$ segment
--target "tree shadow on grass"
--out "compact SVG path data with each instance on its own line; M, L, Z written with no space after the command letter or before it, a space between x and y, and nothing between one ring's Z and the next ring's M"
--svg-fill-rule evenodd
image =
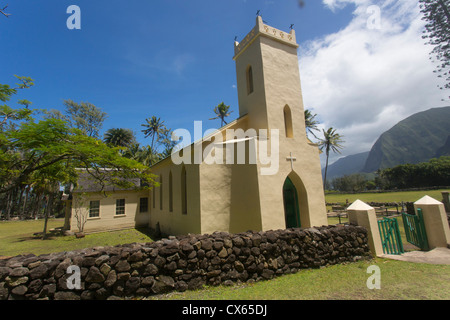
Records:
M18 243L26 241L35 240L54 240L59 237L63 237L64 235L62 228L63 227L60 227L56 228L51 228L53 229L47 231L45 239L43 239L43 232L36 232L31 235L23 236L18 238L14 241L12 242Z
M151 241L157 241L161 239L161 234L156 231L155 230L148 227L138 227L140 228L135 228L135 230L142 234L151 239Z

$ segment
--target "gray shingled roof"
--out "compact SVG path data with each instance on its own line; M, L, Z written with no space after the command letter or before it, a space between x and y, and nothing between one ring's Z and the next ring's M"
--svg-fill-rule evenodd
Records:
M78 182L73 191L74 193L87 192L93 192L112 191L116 191L133 190L133 187L129 188L125 188L113 185L110 183L105 182L104 186L87 172L81 172L79 175ZM131 178L126 181L128 181L133 183L135 187L141 187L142 185L140 178Z

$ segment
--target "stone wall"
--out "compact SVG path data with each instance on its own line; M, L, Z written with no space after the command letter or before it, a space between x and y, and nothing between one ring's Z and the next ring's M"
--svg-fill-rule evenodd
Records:
M19 256L0 261L0 299L108 299L154 295L169 292L174 290L181 291L200 288L204 285L228 285L238 282L246 282L270 279L280 275L294 273L303 268L315 268L323 266L371 258L366 229L356 226L325 226L318 228L278 230L274 231L231 234L218 232L211 235L195 235L172 237L151 243L122 245L113 247L98 247L75 251L36 256L32 255ZM70 265L77 265L81 273L81 289L67 289L67 279L73 275L67 272Z

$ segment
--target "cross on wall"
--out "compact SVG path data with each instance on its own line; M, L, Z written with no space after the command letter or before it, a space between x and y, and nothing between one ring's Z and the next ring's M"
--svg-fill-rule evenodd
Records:
M287 157L287 161L290 161L291 163L291 170L293 170L293 162L297 160L296 158L292 156L292 152L290 152L290 155L291 156Z

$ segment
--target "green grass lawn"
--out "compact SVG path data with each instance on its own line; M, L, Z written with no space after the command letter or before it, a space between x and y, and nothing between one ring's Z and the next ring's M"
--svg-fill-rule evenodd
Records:
M295 274L282 276L269 281L263 281L250 284L245 284L230 286L208 287L195 291L188 291L181 293L173 293L152 298L153 299L196 300L411 300L415 299L424 300L429 300L433 299L446 300L450 299L450 265L436 265L413 263L378 258L371 261L363 261L354 263L335 265L317 269L302 270ZM367 280L372 274L367 273L367 268L372 265L380 267L380 289L367 289Z
M346 194L340 194L334 193L326 194L325 198L327 203L346 203L346 199L351 203L358 199L365 202L397 202L400 204L402 201L407 202L414 202L427 195L439 201L442 201L442 196L441 192L447 189L443 189L441 190L435 190L413 191L392 192L376 193L368 193Z
M74 235L68 236L64 236L51 234L48 239L43 240L38 236L34 236L34 233L43 232L44 220L27 220L25 221L18 221L0 222L0 256L15 256L15 255L32 253L36 255L57 252L69 251L74 250L98 246L111 246L136 242L149 242L153 241L145 230L130 229L126 230L90 234L80 239L76 239ZM48 223L48 230L53 228L62 227L64 223L64 219L50 219Z

